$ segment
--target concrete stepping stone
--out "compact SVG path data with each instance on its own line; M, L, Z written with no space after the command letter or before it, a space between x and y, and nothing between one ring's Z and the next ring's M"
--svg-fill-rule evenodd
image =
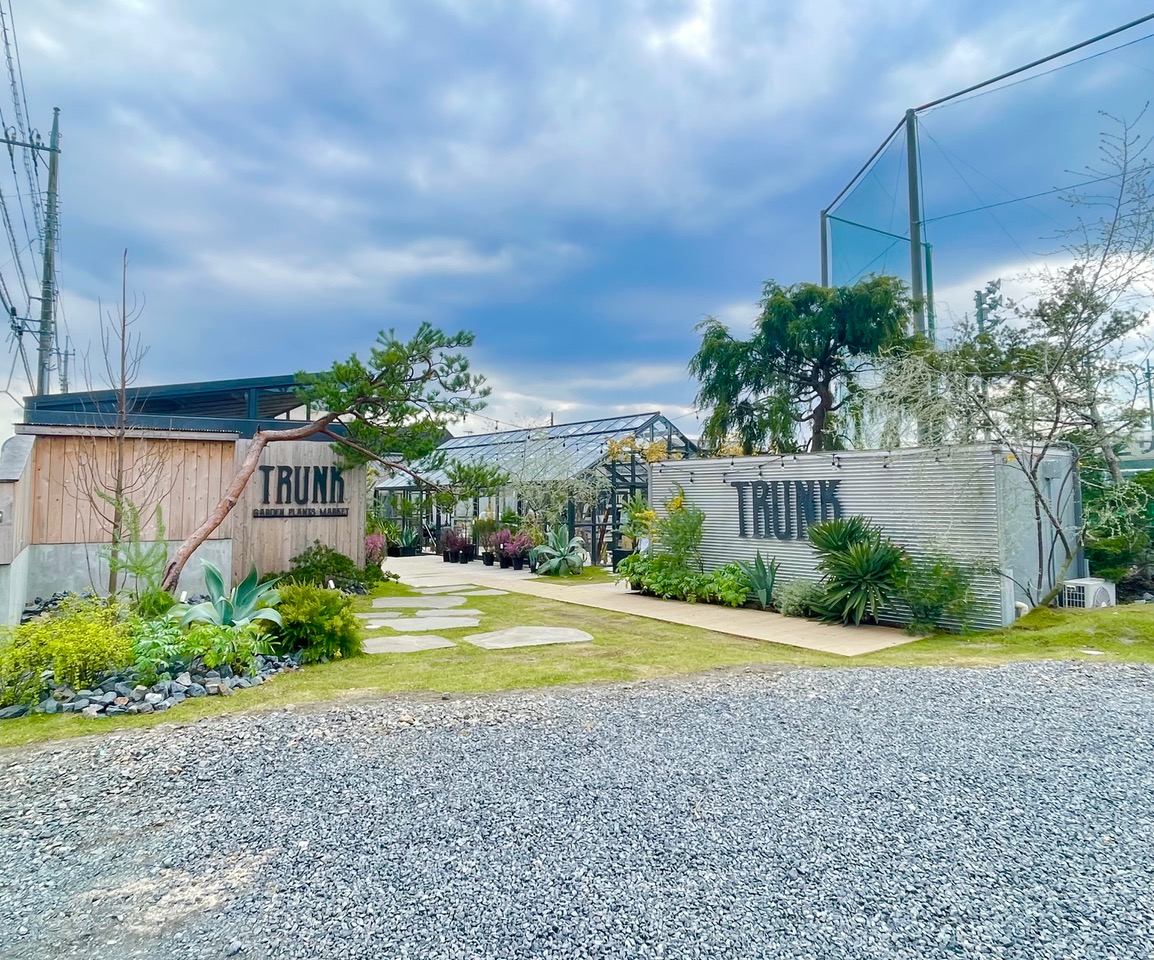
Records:
M471 635L464 638L468 642L486 649L503 649L519 647L565 643L590 642L594 639L589 633L574 628L521 626L482 634Z
M405 635L372 638L365 640L363 646L364 652L370 654L399 653L407 653L440 648L448 648L456 645L443 637L432 635L411 636Z
M370 619L375 620L391 618L402 618L405 614L400 611L393 611L381 610L373 612L357 612L356 616L363 619Z
M448 610L419 610L415 611L415 617L419 618L438 617L479 617L483 615L482 610L467 608L456 608Z
M381 621L380 625L385 626L397 631L412 631L445 630L475 627L479 626L480 621L476 618L443 616L445 617L429 617L421 619L413 618L406 618L395 620Z
M476 589L476 585L470 584L453 584L455 585L419 587L415 588L420 594L429 595L469 591Z
M424 597L387 597L374 599L372 604L375 609L422 609L426 610L443 609L464 606L466 601L463 596L426 596Z
M503 596L508 595L508 591L493 589L474 589L467 591L462 591L460 595L463 597L490 596Z

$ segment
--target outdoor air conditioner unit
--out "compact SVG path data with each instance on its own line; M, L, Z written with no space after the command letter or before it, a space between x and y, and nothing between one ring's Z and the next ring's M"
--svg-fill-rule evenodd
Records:
M1063 606L1073 608L1091 608L1115 606L1117 602L1115 584L1099 578L1081 578L1064 581Z

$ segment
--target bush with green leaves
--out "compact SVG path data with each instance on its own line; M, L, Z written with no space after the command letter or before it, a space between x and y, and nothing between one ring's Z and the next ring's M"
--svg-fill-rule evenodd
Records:
M137 617L130 626L134 662L141 682L149 687L161 679L169 679L188 667L196 654L190 647L189 637L176 617L161 617L153 619L144 619Z
M168 592L158 587L140 594L132 603L132 612L141 618L147 620L165 617L177 602L175 598Z
M209 600L195 605L176 604L169 613L180 617L182 626L200 622L227 627L231 626L242 627L254 621L265 620L279 625L280 617L274 608L279 600L279 594L275 587L278 577L260 581L254 564L246 578L231 591L227 590L222 572L208 560L202 561Z
M44 689L43 674L51 669L55 683L80 689L95 683L100 675L108 671L125 669L133 663L132 642L122 603L93 597L68 597L57 609L19 626L4 628L0 633L0 705L36 702Z
M378 565L370 564L363 570L349 557L317 540L312 545L291 559L291 567L285 576L297 582L327 587L331 581L339 588L348 590L359 588L370 590L386 578Z
M352 610L352 600L340 592L305 583L288 583L282 587L279 609L283 623L272 632L272 640L275 651L282 654L300 654L303 663L325 662L359 655L362 651L358 620Z
M191 659L199 659L208 669L217 669L222 666L228 666L237 674L253 674L256 670L256 656L271 653L269 640L262 627L252 622L242 624L226 625L205 621L193 623L187 634L187 649L192 655Z
M652 555L648 552L636 552L620 560L617 566L617 581L627 580L632 584L640 585L649 568Z
M973 585L977 570L973 565L968 565L942 554L929 554L910 561L907 566L899 588L899 597L911 610L911 620L907 629L912 633L926 633L941 629L949 620L965 631L972 616L975 600Z
M743 561L737 561L749 581L749 589L754 594L763 610L768 609L772 603L775 582L779 567L776 558L771 558L770 563L766 564L759 550L753 562Z
M773 604L783 616L806 618L822 616L825 591L821 585L812 581L801 579L795 579L781 586L774 595Z
M809 527L809 537L818 555L818 566L823 572L825 589L824 616L827 620L858 624L867 617L876 622L878 610L895 596L904 577L907 558L903 549L883 536L879 530L862 517L852 517L815 523Z
M675 564L701 573L702 567L700 549L703 538L705 515L701 509L685 502L684 493L680 491L666 503L666 515L659 520L656 526L656 552L660 555L667 557Z
M530 549L530 558L537 566L537 573L546 576L565 576L580 575L583 569L586 555L584 539L580 536L569 537L566 529L559 526L548 533L545 542Z
M730 607L743 607L749 598L751 588L750 579L744 565L737 560L711 572L708 576L708 588L709 600Z

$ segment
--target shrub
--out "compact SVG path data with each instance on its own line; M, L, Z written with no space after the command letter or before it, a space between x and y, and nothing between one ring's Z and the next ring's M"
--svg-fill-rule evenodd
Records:
M911 633L931 632L942 627L943 620L949 619L957 621L964 630L970 619L974 605L973 583L977 570L947 556L934 554L911 562L908 566L898 594L911 610L911 621L908 628Z
M384 555L386 544L385 536L381 533L371 533L365 537L364 544L366 564L379 563Z
M702 567L700 552L700 546L703 538L704 512L691 504L685 504L683 493L679 493L666 503L667 515L657 523L656 536L659 553L679 565L701 571Z
M617 581L628 580L632 583L642 583L643 579L649 568L651 557L649 553L638 552L630 555L622 559L617 566Z
M821 615L825 593L821 585L812 581L797 579L784 584L776 593L773 599L774 605L781 614L792 617L813 617Z
M187 634L187 648L193 659L199 658L209 670L227 665L237 673L246 674L254 673L256 668L255 656L269 653L271 648L267 637L254 622L231 626L207 622L199 622L194 624Z
M825 585L824 617L830 620L858 624L867 616L876 621L878 610L896 593L903 578L907 558L903 550L891 541L883 537L879 530L862 517L852 517L810 525L809 536L817 551Z
M351 609L352 601L339 592L318 587L311 584L290 584L282 588L279 608L283 623L274 633L273 640L276 651L283 654L301 653L301 661L307 663L322 662L359 655L362 649L357 619Z
M0 703L5 705L36 702L44 688L43 673L51 669L56 683L80 689L94 683L102 672L127 668L133 660L129 629L117 604L98 598L69 597L51 614L46 614L18 627L6 628L0 635Z
M146 620L151 620L164 617L176 603L176 599L168 592L160 588L156 588L143 593L136 599L132 606L132 612Z
M363 589L367 591L385 579L379 565L370 564L363 570L359 569L351 558L318 541L292 559L288 577L299 583L309 583L327 588L330 579L341 589Z
M149 686L161 679L168 679L190 664L195 654L190 648L189 639L175 617L162 617L154 619L137 619L130 626L134 660L141 682Z
M749 577L743 565L738 562L732 562L712 572L709 577L709 600L731 607L742 607L749 598L751 586Z

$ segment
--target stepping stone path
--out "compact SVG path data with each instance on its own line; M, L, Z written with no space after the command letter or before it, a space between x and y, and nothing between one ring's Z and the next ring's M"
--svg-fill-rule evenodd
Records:
M477 618L446 616L429 616L419 619L415 617L384 621L380 622L380 626L386 627L398 631L412 631L445 630L479 626L480 622Z
M383 610L374 612L359 612L355 615L364 619L375 620L395 618L402 618L405 614L399 611L390 611Z
M519 647L565 643L590 642L594 639L589 633L572 628L523 626L493 632L466 636L465 641L486 649L503 649Z
M496 589L475 589L465 592L464 590L460 595L464 597L489 596L506 596L509 592Z
M419 618L432 617L443 617L447 616L456 617L481 617L483 612L477 609L463 608L456 608L449 610L419 610L415 611L415 616Z
M425 596L423 597L395 597L377 598L373 600L372 604L375 609L411 610L418 609L422 610L445 609L464 606L466 602L464 596Z
M415 588L417 592L426 595L452 593L468 591L476 589L475 585L465 584L457 584L459 585L435 586L423 587Z
M442 637L434 635L414 636L399 636L372 638L364 642L364 652L371 654L396 653L407 653L433 649L455 647L454 643Z

